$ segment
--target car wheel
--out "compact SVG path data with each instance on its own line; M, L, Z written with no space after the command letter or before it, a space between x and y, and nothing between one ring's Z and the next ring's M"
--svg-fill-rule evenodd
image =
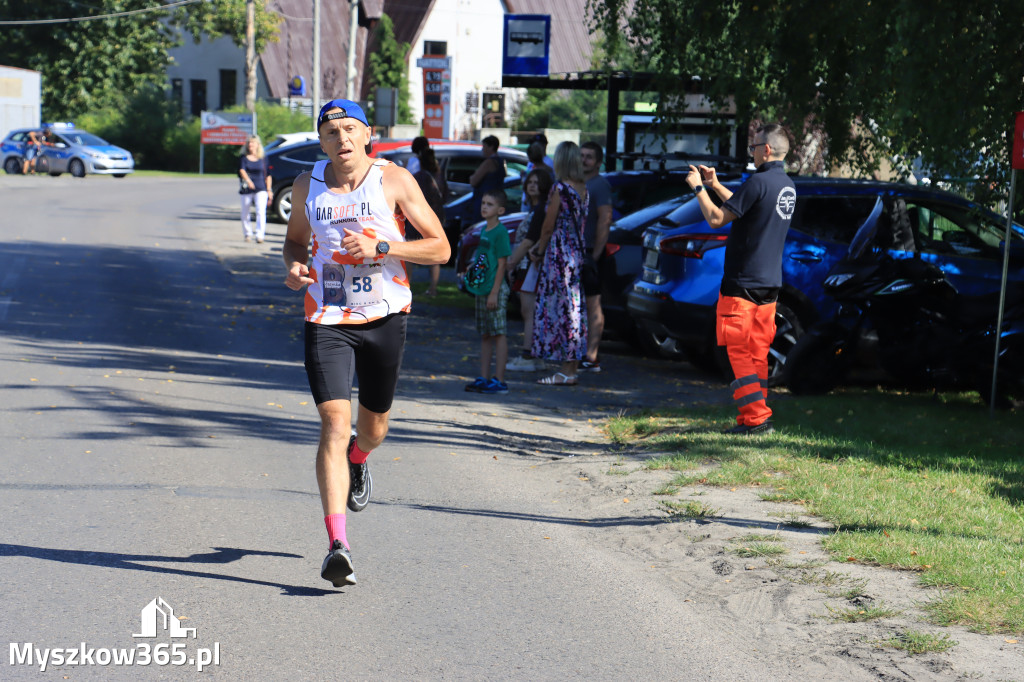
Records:
M788 355L786 369L785 381L791 393L798 395L820 395L828 393L844 381L849 369L849 355L845 343L846 331L839 327L827 326L820 328L816 328L801 338Z
M16 157L10 157L4 161L4 169L7 174L21 174L22 168L22 163L20 159Z
M776 307L775 323L777 328L775 336L770 348L768 361L769 367L768 386L773 387L785 385L785 366L790 353L804 332L804 326L795 312L786 305L780 302Z
M661 357L673 360L685 360L685 353L679 347L676 340L664 334L660 334L640 327L637 331L637 339L642 349L646 354L657 357Z
M775 320L776 324L776 334L769 350L768 361L768 387L776 387L785 385L785 369L788 358L798 340L804 335L804 325L794 311L784 303L779 302L776 306ZM734 377L727 353L723 347L715 347L714 356L723 375L728 381L732 381Z
M69 164L68 170L72 176L79 178L85 177L86 171L84 163L78 159L73 159Z
M292 185L286 187L275 191L273 203L274 212L278 220L281 222L287 223L290 217L292 209Z

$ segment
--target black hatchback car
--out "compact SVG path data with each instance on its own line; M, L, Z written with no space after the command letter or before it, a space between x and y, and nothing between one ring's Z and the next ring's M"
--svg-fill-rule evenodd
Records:
M280 222L287 222L292 210L291 190L294 179L303 172L311 170L316 162L328 159L317 140L278 147L267 153L268 173L273 179L273 214ZM431 146L448 182L449 194L445 201L449 201L471 190L468 180L482 160L480 143L471 141L431 140ZM404 167L412 155L411 140L384 140L374 143L370 156L377 158L384 158ZM498 154L506 163L507 175L518 177L525 169L528 163L527 154L512 148L500 147Z

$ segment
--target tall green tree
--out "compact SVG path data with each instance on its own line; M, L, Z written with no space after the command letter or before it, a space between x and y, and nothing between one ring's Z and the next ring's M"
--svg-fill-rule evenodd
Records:
M227 35L238 47L244 48L246 44L246 0L203 0L205 1L184 7L176 15L176 19L192 36L196 42L205 34L214 38ZM255 51L257 55L261 54L269 42L278 42L280 25L283 20L278 14L268 9L268 0L255 0Z
M378 49L369 56L370 66L369 81L373 87L398 88L398 123L409 124L414 123L410 102L409 82L406 59L410 49L409 43L399 42L395 34L393 20L386 14L382 14L376 29Z
M781 119L800 137L815 129L823 132L831 163L849 162L863 172L875 171L885 156L906 163L919 157L927 168L941 174L1006 177L1013 112L1022 108L1024 57L1024 4L1018 0L873 0L862 2L831 0L724 0L715 3L675 0L587 0L594 20L593 28L628 47L662 76L659 85L664 109L673 114L672 106L696 76L712 102L734 104L739 120Z
M188 5L175 11L154 9L153 0L95 0L57 5L29 0L0 0L0 17L15 21L69 19L75 17L77 21L0 26L0 64L41 71L43 119L74 118L87 111L124 109L134 98L147 96L151 88L163 89L166 82L166 69L170 62L167 50L179 44L178 25L197 39L203 31L213 36L230 35L239 46L245 43L245 0L215 0ZM279 17L266 10L264 0L257 0L256 39L257 52L261 51L268 41L276 39Z
M42 77L43 119L73 118L87 110L123 106L131 97L152 85L164 83L169 61L167 51L175 42L175 36L162 20L169 18L169 12L156 11L77 22L0 26L0 64L41 71ZM153 7L151 0L95 0L87 5L76 3L57 6L32 0L0 0L0 17L11 20L38 20L79 16L97 16Z

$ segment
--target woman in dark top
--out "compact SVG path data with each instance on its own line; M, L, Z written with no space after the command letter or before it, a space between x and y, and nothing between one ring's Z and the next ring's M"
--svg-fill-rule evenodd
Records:
M272 197L272 180L267 171L267 163L259 136L253 135L247 140L246 153L241 155L239 168L241 205L241 218L244 238L246 242L252 241L253 231L250 216L250 209L255 203L257 223L255 233L256 243L263 243L265 236L267 206Z
M444 198L447 193L447 186L433 150L428 147L419 153L419 169L413 174L428 204L437 216L443 226L445 221ZM432 297L436 295L440 274L440 264L429 265L430 283L425 294ZM410 223L407 228L407 239L418 239L420 236L415 226Z

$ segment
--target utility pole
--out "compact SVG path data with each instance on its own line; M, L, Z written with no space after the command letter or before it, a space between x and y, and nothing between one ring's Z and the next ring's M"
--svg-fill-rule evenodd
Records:
M246 0L246 82L245 99L246 107L250 112L254 112L257 82L256 71L255 36L255 0Z
M316 120L321 103L320 102L321 96L320 91L321 85L320 62L320 0L313 0L313 44L312 91L312 102L311 113L313 122L312 127L316 132Z
M348 50L346 98L356 102L358 98L355 92L355 85L356 71L355 67L356 59L356 47L358 32L358 24L359 0L350 0L350 30Z

